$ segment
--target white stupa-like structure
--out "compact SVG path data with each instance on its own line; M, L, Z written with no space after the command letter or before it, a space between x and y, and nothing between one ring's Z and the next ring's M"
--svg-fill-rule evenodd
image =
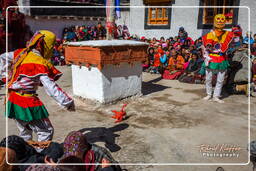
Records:
M141 94L142 80L142 62L146 60L147 56L146 52L148 45L147 43L128 40L97 40L95 41L71 42L66 45L65 52L66 62L72 64L72 77L73 91L74 95L84 98L94 100L103 103L108 103L131 96Z

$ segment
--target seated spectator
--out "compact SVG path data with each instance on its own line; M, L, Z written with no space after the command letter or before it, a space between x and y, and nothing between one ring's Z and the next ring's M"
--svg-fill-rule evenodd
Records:
M165 42L161 44L163 50L166 50L164 51L168 50L168 43L165 43Z
M63 146L55 142L35 142L31 141L27 142L20 137L15 135L9 136L7 140L8 146L7 150L8 154L8 163L45 163L50 166L30 165L20 165L16 167L9 165L7 165L5 160L6 156L6 137L0 143L0 171L37 171L41 169L43 170L62 171L71 169L73 171L97 171L95 170L104 171L108 171L121 170L120 166L112 166L108 163L117 163L106 149L97 145L88 143L85 136L81 132L73 131L65 138ZM100 163L103 166L97 165L91 165L69 166L62 166L57 164L59 163L79 163L96 164ZM38 152L36 151L40 148L44 148Z
M166 42L165 42L167 46L167 49L169 47L170 43L170 39L166 39Z
M77 38L78 36L78 41L82 41L85 40L85 35L84 28L83 27L79 27L78 35Z
M67 41L74 41L76 39L75 28L73 27L69 29L67 33Z
M162 75L162 76L164 79L175 80L173 79L178 79L181 74L183 73L184 67L184 62L185 64L184 58L180 55L177 54L176 50L172 50L170 56L168 63L168 67L164 71Z
M196 48L197 49L198 49L202 46L203 42L202 44L202 38L201 37L197 39L194 44Z
M181 82L190 83L203 83L203 78L199 73L199 72L201 68L202 62L203 64L203 59L199 57L197 53L193 53L191 56L190 60L188 62L188 66L186 68L184 73L179 77L179 81Z
M160 43L165 43L165 38L163 37L160 38Z
M130 34L127 26L125 25L123 25L123 39L127 40L128 38L129 36L130 38Z
M169 53L167 49L165 51L161 51L160 54L160 63L161 63L159 67L159 73L162 74L163 74L164 70L166 69L168 65L168 61L167 54L169 55Z
M155 37L154 36L151 42L151 44L155 44L157 41Z
M179 38L181 43L184 44L184 43L188 36L187 32L185 31L184 27L180 27L179 30L178 34L178 38Z
M170 40L170 44L172 45L176 42L175 41L173 37L170 37L169 40Z
M18 171L18 168L16 166L12 165L7 164L9 163L11 163L11 164L16 162L16 155L15 151L9 148L1 147L0 148L0 171ZM8 163L7 162L8 160Z
M159 70L161 65L160 58L163 54L164 52L161 48L161 46L157 48L154 48L154 54L151 54L155 56L153 58L154 60L150 62L153 62L153 64L149 67L147 71L151 73L158 74L159 74Z
M68 134L64 141L63 147L64 149L64 154L62 157L59 161L59 163L79 163L92 164L101 163L105 164L109 162L110 163L117 163L106 149L97 145L88 143L86 137L81 132L77 131L73 131ZM87 171L103 170L104 167L107 167L103 165L103 167L99 165L83 165L85 166L80 166L83 167ZM110 170L117 169L115 170L120 170L122 169L118 166L107 166L110 167ZM49 164L53 164L53 162L48 162ZM62 168L62 165L58 167Z
M256 42L254 42L251 47L251 54L254 56L256 56Z
M58 50L54 48L53 51L53 57L51 59L52 64L56 66L59 65L60 59L59 61L60 55L60 54Z
M239 47L242 43L243 38L242 35L242 27L241 29L240 25L236 25L232 27L232 31L234 34L234 36L233 40L234 38L233 42L234 42L236 47Z
M168 64L168 68L170 71L179 70L183 70L183 66L185 62L184 58L180 55L177 54L176 50L172 50L170 58Z
M235 94L240 92L241 94L241 87L245 87L243 89L243 93L246 93L244 94L249 95L247 90L248 80L248 71L250 71L250 68L248 68L248 62L251 62L248 52L248 44L243 44L243 46L235 51L231 61L228 63L230 63L230 67L232 71L232 72L229 73L229 76L228 81L226 87L229 93L231 94L235 93Z
M198 72L200 69L203 62L203 59L198 57L198 54L197 53L193 53L190 60L189 59L189 64L187 68L186 67L186 71L190 73L193 72Z
M252 33L251 32L247 32L246 35L243 40L243 44L253 44L254 42L254 40L251 36Z
M68 28L64 28L63 31L62 35L62 39L65 39L65 36L67 36L68 30Z
M16 157L16 162L19 163L43 163L44 161L44 156L38 153L36 150L20 137L19 136L11 135L13 136L8 136L7 142L8 144L8 148L15 151ZM0 147L5 147L7 146L6 142L6 138L4 138L0 143ZM21 166L18 166L20 171L25 171L28 166L24 165L19 165Z
M255 97L256 87L256 58L255 56L252 60L252 85L251 83L252 87L252 93Z
M106 30L101 24L101 22L99 22L97 27L98 31L97 29L98 32L99 40L104 40L106 37Z
M184 57L184 62L185 60L183 67L185 71L186 69L187 68L189 64L189 60L191 59L191 53L187 50L186 49L186 53Z
M187 53L187 49L183 46L182 46L179 53L180 53L181 56L185 57L186 53Z
M149 67L153 65L154 61L154 54L155 54L153 46L152 48L151 46L148 50L148 58L144 66L143 67L143 71L149 72Z

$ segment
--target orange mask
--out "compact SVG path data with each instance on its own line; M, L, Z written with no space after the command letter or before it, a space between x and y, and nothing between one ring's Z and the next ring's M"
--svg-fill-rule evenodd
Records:
M226 21L226 17L222 14L217 14L214 18L214 27L219 29L223 29L225 26Z

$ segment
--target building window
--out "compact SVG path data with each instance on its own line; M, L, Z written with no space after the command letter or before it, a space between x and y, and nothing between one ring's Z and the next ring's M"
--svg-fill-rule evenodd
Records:
M145 29L170 29L171 15L171 8L161 8L161 6L171 6L171 0L144 0L144 4L149 8L145 8ZM160 6L156 8L150 8L150 6Z
M237 24L238 16L238 8L228 8L225 6L239 6L239 0L200 0L200 6L223 6L220 8L200 8L199 10L198 27L201 28L212 28L213 24L214 16L217 14L223 14L225 15L227 20L226 25L227 23L227 28L230 28L232 25Z
M148 11L148 20L147 24L150 25L168 25L168 9L166 8L149 8Z

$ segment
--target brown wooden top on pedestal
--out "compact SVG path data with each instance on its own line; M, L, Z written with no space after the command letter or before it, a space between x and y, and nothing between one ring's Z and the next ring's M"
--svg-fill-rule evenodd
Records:
M145 62L147 59L147 52L148 44L142 42L132 41L112 40L108 41L104 40L102 41L94 41L78 42L74 42L68 43L65 47L65 59L68 64L73 64L81 66L87 66L85 67L95 66L101 70L105 64L110 64L118 65L121 63L127 63L132 64L138 61Z

